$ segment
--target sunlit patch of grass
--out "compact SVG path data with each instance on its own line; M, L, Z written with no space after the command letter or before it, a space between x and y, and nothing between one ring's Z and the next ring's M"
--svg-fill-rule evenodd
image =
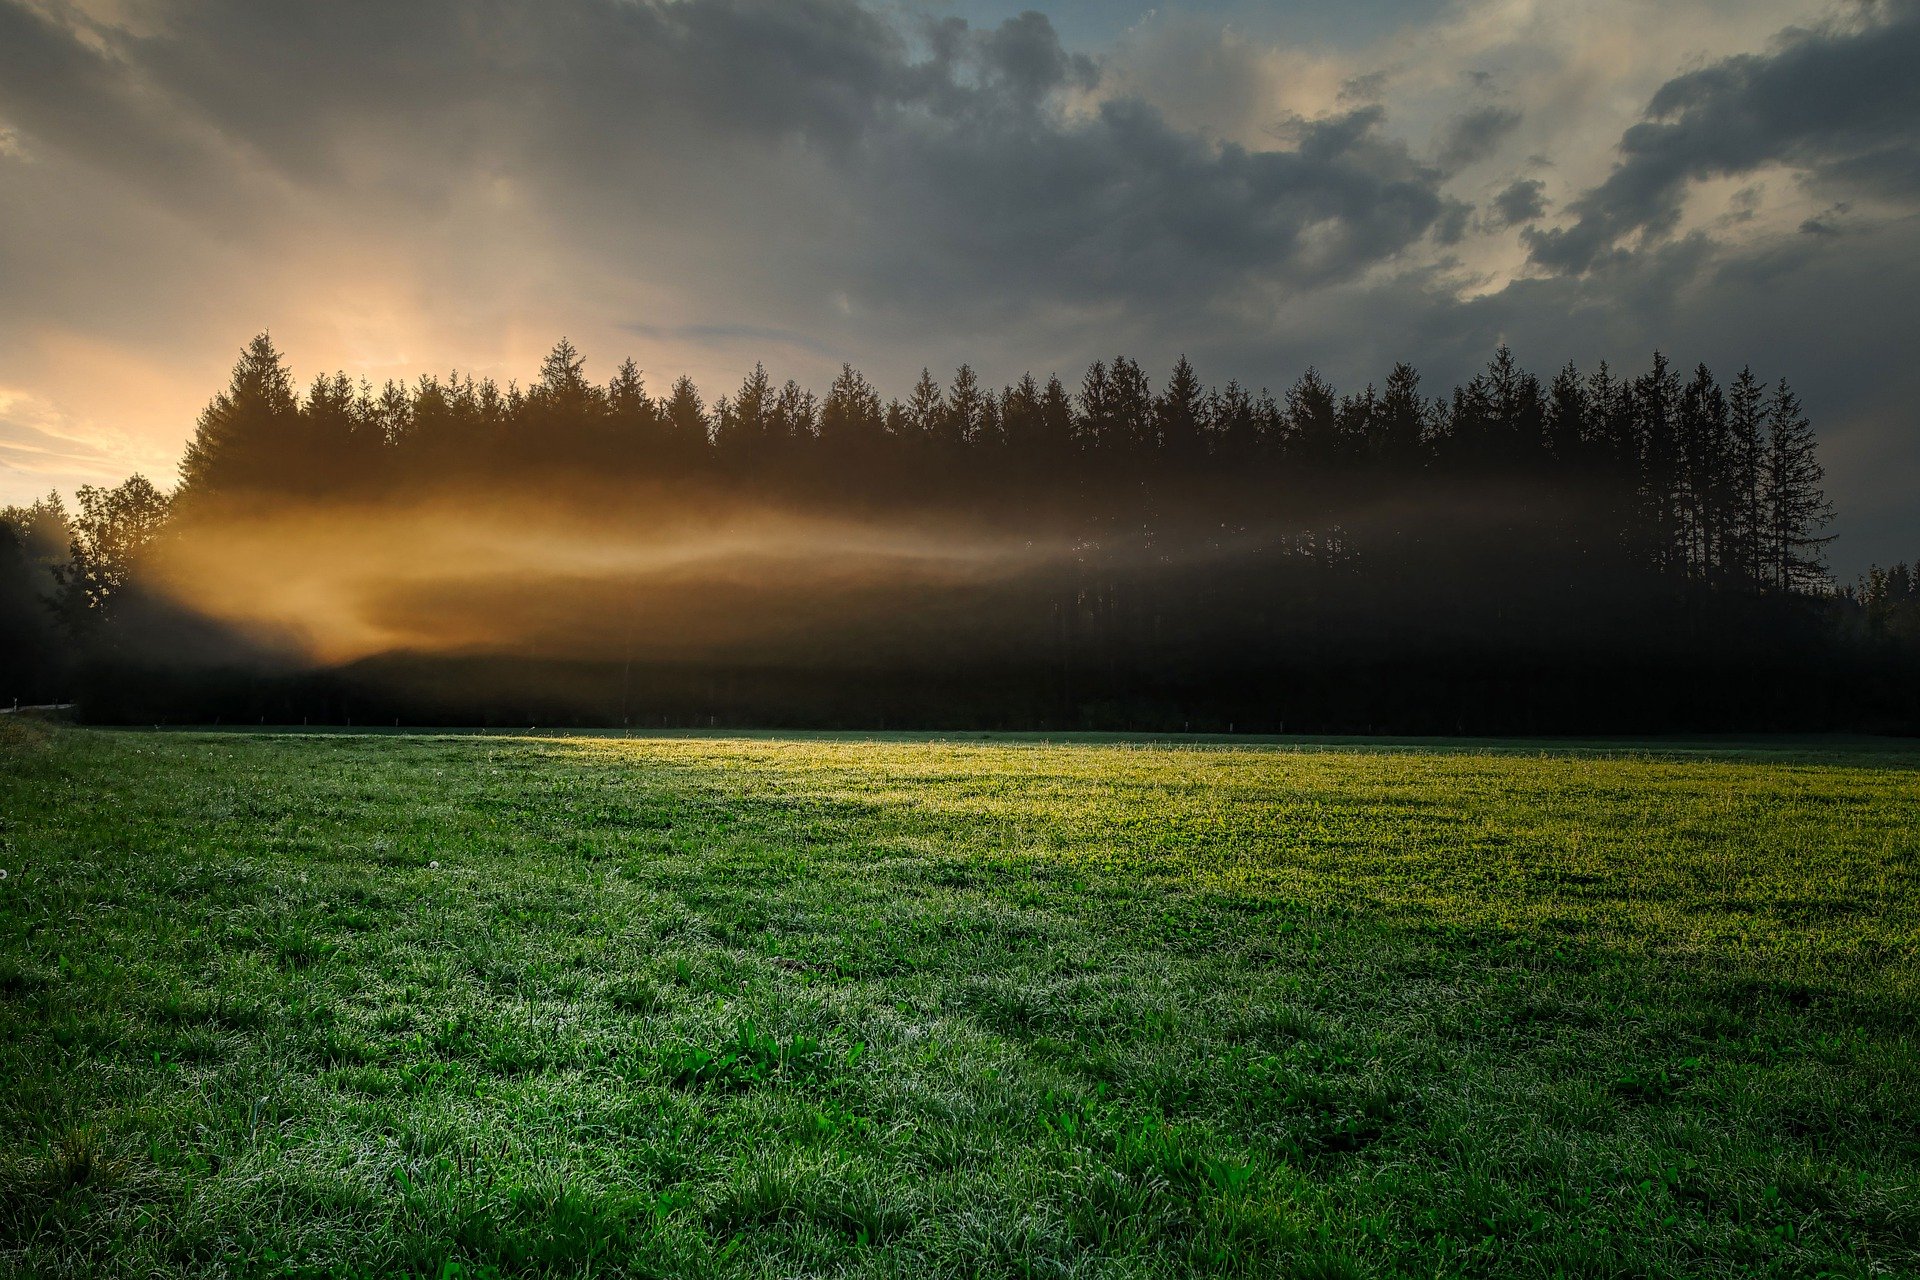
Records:
M957 1275L1869 1275L1919 1272L1920 750L1888 744L1276 744L745 736L646 739L104 733L0 724L0 1200L0 1273L26 1275L952 1274Z

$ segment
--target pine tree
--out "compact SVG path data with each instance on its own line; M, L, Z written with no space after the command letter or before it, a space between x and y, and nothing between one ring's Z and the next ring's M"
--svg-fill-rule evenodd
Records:
M1728 393L1728 423L1732 509L1727 531L1727 555L1737 583L1747 591L1758 592L1768 584L1765 549L1767 537L1767 501L1762 481L1763 466L1767 452L1767 411L1765 390L1748 367L1743 367Z
M647 392L641 371L633 359L627 357L617 369L602 396L605 407L605 460L616 467L631 467L637 462L647 465L658 465L664 442L657 407Z
M286 484L296 475L301 453L301 429L291 374L265 331L249 343L234 366L228 388L217 395L201 413L180 465L181 495L196 498L223 492L272 489Z
M1179 357L1164 389L1154 402L1156 444L1177 464L1191 464L1204 456L1207 443L1204 428L1204 390L1185 354Z
M1022 458L1031 458L1044 452L1045 443L1042 392L1032 373L1028 372L1015 384L1004 389L1000 397L999 418L1005 445L1011 453Z
M1071 397L1057 375L1050 375L1042 395L1040 407L1041 447L1045 456L1056 459L1064 459L1076 449L1074 410Z
M567 338L562 337L542 361L539 380L528 389L521 411L517 415L517 447L514 451L522 461L553 462L591 467L597 464L606 432L604 398L599 388L585 378L585 360Z
M763 456L769 436L775 405L776 395L763 364L757 362L733 397L717 402L714 441L716 454L734 464Z
M1731 511L1730 454L1726 399L1707 366L1700 364L1681 394L1675 423L1680 453L1681 536L1690 573L1703 579L1716 578L1722 568L1724 529Z
M343 371L331 376L315 376L298 410L303 424L304 450L312 460L308 489L318 492L344 489L367 482L381 462L385 444L366 428L356 387Z
M1334 388L1321 377L1314 368L1309 367L1287 391L1285 409L1287 448L1289 455L1312 465L1328 465L1342 454L1337 397Z
M1681 385L1663 353L1655 351L1651 370L1635 381L1632 398L1639 507L1639 540L1649 565L1669 575L1684 573L1686 563L1679 516L1681 468L1676 419Z
M1547 390L1546 418L1548 446L1554 458L1565 466L1576 466L1582 460L1589 435L1589 389L1570 360L1554 378Z
M982 439L987 412L987 396L970 364L962 363L957 370L947 393L945 412L938 418L937 439L944 447L957 450Z
M1822 548L1832 539L1819 533L1833 516L1831 507L1821 486L1824 476L1810 422L1787 382L1781 379L1768 406L1768 442L1762 465L1762 484L1767 510L1766 547L1772 587L1782 591L1816 593L1828 584Z
M1586 420L1582 441L1585 451L1599 466L1616 475L1631 475L1635 464L1635 447L1633 435L1633 420L1628 389L1615 379L1608 364L1603 361L1587 379L1585 388Z
M1519 367L1510 348L1503 343L1489 364L1484 383L1488 413L1485 425L1487 450L1490 457L1525 464L1541 458L1546 446L1546 410L1545 397L1538 378Z
M1366 454L1377 429L1375 423L1379 408L1379 397L1370 382L1360 393L1341 396L1337 413L1339 447L1343 454L1357 457Z
M704 456L709 447L711 426L705 406L696 386L690 377L681 374L674 383L669 396L658 410L663 421L669 455L681 463L689 463Z
M1244 463L1258 455L1261 445L1259 427L1253 400L1237 381L1229 380L1225 387L1210 397L1207 413L1212 438L1219 457Z
M595 389L584 375L585 360L564 335L542 360L539 380L529 393L564 411L578 412L594 400Z
M1155 441L1154 404L1149 381L1141 364L1121 355L1115 358L1110 367L1114 429L1120 447L1136 454L1142 453L1152 448Z
M800 386L795 380L788 379L773 402L767 421L767 438L776 451L790 451L814 440L817 435L818 402L814 395Z
M1386 380L1384 391L1371 420L1372 428L1368 442L1369 454L1383 464L1398 469L1407 469L1418 465L1426 452L1428 411L1420 392L1420 375L1411 365L1403 362L1396 364Z
M819 433L823 444L840 451L870 451L878 445L884 434L884 411L879 395L865 377L848 364L843 364L841 371L832 384L821 409Z
M1077 433L1084 448L1090 451L1105 451L1119 447L1119 437L1112 379L1104 361L1095 359L1083 376L1078 396L1079 406Z
M930 444L939 437L946 410L945 397L928 369L923 367L920 376L911 391L906 405L905 423L908 442L919 445Z

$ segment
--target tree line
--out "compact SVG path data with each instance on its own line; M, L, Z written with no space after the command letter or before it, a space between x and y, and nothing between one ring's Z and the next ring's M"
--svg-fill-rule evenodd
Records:
M1504 345L1478 375L1438 396L1403 362L1378 384L1343 393L1310 368L1281 392L1204 384L1184 356L1157 385L1135 359L1096 360L1073 386L1029 374L995 390L964 364L943 384L926 370L903 397L888 398L848 364L821 395L755 367L736 388L711 401L684 375L654 394L630 358L600 383L563 338L527 386L456 374L376 387L333 373L300 387L266 334L254 338L198 421L171 493L135 477L116 489L83 488L70 514L56 497L0 514L0 601L16 616L39 610L43 648L101 648L147 542L235 499L378 506L434 490L563 501L630 492L637 519L648 503L724 501L883 522L910 519L1022 535L1071 553L968 601L972 644L950 636L950 616L922 598L873 607L832 636L838 663L895 689L885 712L861 706L860 680L769 649L725 671L658 677L664 717L697 720L702 694L727 717L847 721L892 714L896 720L1164 727L1228 724L1350 727L1464 727L1501 698L1534 708L1501 724L1578 727L1607 693L1581 691L1599 664L1636 689L1644 720L1706 670L1724 677L1719 709L1672 716L1714 719L1738 704L1805 706L1806 690L1736 688L1743 681L1799 682L1832 645L1901 634L1913 577L1901 569L1836 592L1823 563L1831 517L1813 427L1791 385L1742 369L1724 384L1703 364L1686 373L1658 352L1640 373L1566 366L1545 380L1523 369ZM517 700L513 674L460 709L483 718ZM782 685L829 690L817 708ZM591 697L565 714L608 719ZM1823 693L1808 715L1842 714Z
M1183 356L1157 391L1136 360L1094 361L1071 392L1056 375L991 389L964 363L944 386L925 370L905 398L886 399L849 364L821 397L791 380L777 386L761 364L711 404L685 375L656 398L630 358L602 385L589 379L577 349L561 339L527 388L455 374L374 388L340 373L318 377L300 395L283 359L263 333L242 353L229 386L203 411L181 466L179 496L260 490L323 497L451 479L506 477L516 485L578 473L709 479L755 493L861 508L889 501L988 506L995 490L1027 498L1040 488L1066 511L1139 506L1141 484L1172 493L1208 473L1267 499L1336 479L1341 493L1399 491L1420 476L1450 488L1517 477L1609 492L1608 528L1595 531L1641 562L1674 577L1752 591L1822 591L1824 528L1830 516L1812 427L1787 381L1766 384L1745 368L1724 388L1704 364L1685 376L1660 355L1637 377L1567 366L1543 383L1501 346L1485 371L1441 399L1424 396L1416 369L1396 364L1380 386L1342 394L1310 368L1279 396L1233 383L1207 388ZM1306 507L1291 514L1304 526L1329 514Z

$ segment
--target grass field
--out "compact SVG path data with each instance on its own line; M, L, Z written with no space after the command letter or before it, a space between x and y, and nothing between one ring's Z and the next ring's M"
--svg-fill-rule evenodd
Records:
M1920 1275L1920 745L1796 743L1663 748L1052 744L1023 741L110 733L0 724L0 1273L19 1275L1185 1275Z

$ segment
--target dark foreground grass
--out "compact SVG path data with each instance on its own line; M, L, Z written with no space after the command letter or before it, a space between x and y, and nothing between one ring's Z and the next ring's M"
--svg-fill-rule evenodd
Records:
M1512 1275L1895 1275L1920 1273L1920 837L1920 752L1895 747L1663 753L1316 750L717 739L596 740L100 733L0 724L0 1272L19 1275Z

